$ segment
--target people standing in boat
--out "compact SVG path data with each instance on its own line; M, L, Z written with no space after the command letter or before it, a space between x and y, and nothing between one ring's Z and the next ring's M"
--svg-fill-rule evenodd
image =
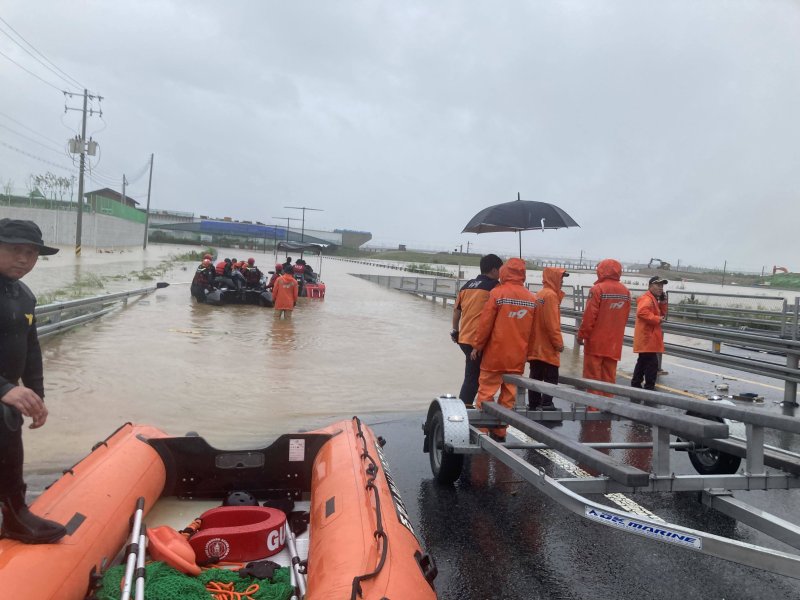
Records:
M292 259L290 256L287 256L282 266L282 269L284 273L289 272L291 272L293 268Z
M243 272L246 282L247 289L255 289L260 287L263 274L255 264L255 259L251 257L247 261L243 268Z
M452 318L452 328L450 334L452 341L457 344L465 355L464 379L459 393L459 397L467 407L472 407L478 391L481 361L481 354L474 359L470 356L474 347L471 344L476 333L482 309L489 298L489 293L498 284L500 267L504 264L501 258L494 254L487 254L480 259L480 274L475 278L468 281L461 287L456 300Z
M537 295L539 305L534 315L534 331L533 342L528 358L530 369L529 378L553 384L558 384L560 361L560 354L565 350L561 328L560 304L566 294L562 290L563 278L570 276L564 268L545 267L542 274L543 288ZM551 395L543 394L533 390L528 390L529 410L555 410Z
M614 383L616 379L616 367L621 356L624 334L631 307L631 297L628 288L620 282L622 271L622 265L614 259L605 259L599 262L596 269L598 278L588 295L581 325L576 335L576 343L584 345L583 377L600 381ZM593 393L608 396L613 395L589 389Z
M24 458L22 432L24 417L31 418L30 428L37 429L45 424L48 414L44 399L42 356L38 338L35 315L36 298L28 287L19 280L32 270L40 255L53 255L59 250L44 245L40 229L34 222L25 220L1 219L0 224L0 499L2 505L2 536L28 543L54 543L67 533L62 525L36 516L28 509L25 498L26 488L23 477Z
M214 288L214 283L216 271L212 264L210 259L204 259L197 269L191 283L190 290L193 297L199 302L205 302L206 298L206 294Z
M641 388L644 381L644 389L654 390L658 376L659 364L659 356L664 350L662 323L665 319L667 303L664 291L664 286L668 281L658 276L654 276L649 279L648 291L637 299L633 350L638 356L631 382L632 387Z
M273 285L273 296L275 315L278 317L290 318L298 297L298 284L291 270L286 271L284 267L284 272L280 277L276 279Z
M517 387L502 380L503 374L523 374L532 340L534 313L537 307L537 297L525 287L526 264L521 258L510 258L500 269L500 284L491 291L481 313L477 331L473 339L471 357L473 361L482 355L476 407L480 408L483 402L492 400L499 387L498 403L505 408L514 409ZM490 436L499 441L505 441L506 425L490 430Z

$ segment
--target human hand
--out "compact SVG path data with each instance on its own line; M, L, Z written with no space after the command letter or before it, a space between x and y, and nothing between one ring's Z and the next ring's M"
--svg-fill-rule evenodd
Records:
M481 353L482 352L475 348L471 351L470 355L470 359L474 361L475 360L479 357Z
M451 339L454 343L458 343L459 331L460 330L454 329L450 330L450 335Z
M48 411L41 397L32 390L23 386L17 386L5 394L0 400L4 403L17 409L23 415L33 419L29 427L34 428L41 427L46 421L48 415Z
M576 335L575 340L577 345L579 345L579 346L584 344L584 339L582 336L578 335Z
M557 350L559 353L563 353L564 349L564 348L563 344L562 346L557 349Z

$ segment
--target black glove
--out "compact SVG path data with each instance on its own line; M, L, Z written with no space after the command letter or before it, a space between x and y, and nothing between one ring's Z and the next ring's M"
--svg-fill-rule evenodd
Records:
M459 330L455 329L452 329L450 333L451 338L454 343L458 343Z

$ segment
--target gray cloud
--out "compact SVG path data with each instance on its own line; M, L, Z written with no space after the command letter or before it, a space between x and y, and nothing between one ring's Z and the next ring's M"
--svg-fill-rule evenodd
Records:
M85 2L78 7L50 1L32 3L10 0L1 15L63 69L107 98L103 105L106 128L96 134L103 153L97 171L110 178L135 171L155 152L154 207L264 221L287 213L284 204L303 204L325 210L309 216L309 226L372 230L376 242L446 249L469 241L480 250L516 251L516 235L460 235L463 226L481 207L522 197L559 204L581 224L581 229L524 233L524 254L614 256L628 260L665 260L756 269L778 263L800 270L794 243L798 219L800 107L800 13L792 1L604 1L479 3L377 2ZM77 125L77 112L63 116L60 95L0 57L2 96L0 110L55 140L64 140ZM49 167L0 145L0 178L22 183L26 174ZM38 149L0 129L0 139L38 155ZM30 66L4 35L0 50ZM42 153L41 157L69 165L68 158ZM132 187L135 196L147 189L141 180ZM104 126L92 118L90 131Z

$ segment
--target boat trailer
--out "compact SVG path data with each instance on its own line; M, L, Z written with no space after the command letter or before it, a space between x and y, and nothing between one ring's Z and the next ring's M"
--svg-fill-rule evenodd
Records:
M493 402L484 402L480 409L467 409L461 399L445 395L432 401L424 425L424 452L429 453L432 472L438 483L451 484L461 476L465 455L487 453L513 470L517 475L577 515L606 526L762 570L800 579L800 554L760 546L663 521L648 511L640 514L591 500L584 495L653 492L699 492L704 504L787 545L800 549L800 527L732 496L734 491L800 489L800 454L765 444L765 428L800 435L800 420L789 416L770 414L756 408L738 406L726 400L715 402L562 375L558 386L517 375L504 375L504 380L517 386L516 408L512 411ZM564 421L607 421L627 419L650 427L653 441L584 443L571 438L550 427ZM620 461L600 450L635 448L652 449L650 471ZM525 409L528 389L538 391L570 403L570 409L550 411ZM574 476L553 478L514 450L538 450ZM685 451L698 474L676 475L671 466L671 451ZM505 423L517 430L503 442L494 440L485 430ZM590 393L587 389L611 393L614 398ZM591 476L565 457L598 474Z

